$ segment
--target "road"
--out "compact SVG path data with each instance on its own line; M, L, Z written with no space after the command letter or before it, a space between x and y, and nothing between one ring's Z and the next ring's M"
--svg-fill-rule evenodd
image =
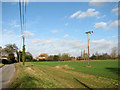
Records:
M15 65L13 64L8 64L6 65L1 68L0 69L0 89L3 88L8 88L11 80L12 80L13 77L15 73Z

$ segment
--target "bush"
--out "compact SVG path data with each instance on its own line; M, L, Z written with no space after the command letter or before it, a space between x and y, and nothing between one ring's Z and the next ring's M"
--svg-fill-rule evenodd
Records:
M33 59L32 55L26 55L25 59L27 60L25 61L32 61Z

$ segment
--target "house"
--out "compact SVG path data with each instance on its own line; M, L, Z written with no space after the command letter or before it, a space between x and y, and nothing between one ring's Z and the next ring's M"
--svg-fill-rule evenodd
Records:
M46 59L45 55L41 55L40 54L39 59Z
M48 58L48 54L40 54L36 59L38 60L36 61L42 60L46 60Z

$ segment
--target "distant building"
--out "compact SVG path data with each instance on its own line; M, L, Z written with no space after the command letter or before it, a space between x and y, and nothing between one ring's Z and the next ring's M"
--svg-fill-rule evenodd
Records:
M42 60L46 60L48 58L48 54L40 54L36 59L38 60L36 61Z
M41 55L40 54L39 59L45 59L47 58L43 55Z

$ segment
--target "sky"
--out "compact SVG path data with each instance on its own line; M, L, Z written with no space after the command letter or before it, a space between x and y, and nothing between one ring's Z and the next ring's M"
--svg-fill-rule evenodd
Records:
M24 31L25 39L26 51L30 52L34 57L34 58L38 56L42 53L46 53L50 55L52 55L61 53L69 53L70 56L80 56L81 52L81 50L86 50L87 53L87 35L84 33L88 31L94 31L92 32L94 33L89 35L90 39L90 53L91 55L96 52L103 53L110 53L113 47L117 47L118 43L118 25L119 27L118 20L118 3L116 2L104 2L100 3L90 2L29 2L28 4L27 2L26 21L26 28ZM0 43L0 46L5 47L6 44L16 44L21 51L22 48L22 41L20 25L20 18L19 3L15 2L2 2L2 43Z

